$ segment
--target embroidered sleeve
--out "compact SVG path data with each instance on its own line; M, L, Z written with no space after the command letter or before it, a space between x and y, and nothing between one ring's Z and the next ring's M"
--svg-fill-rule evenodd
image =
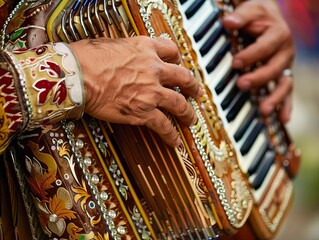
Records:
M50 43L31 49L7 50L3 50L0 65L0 126L1 130L0 143L0 153L4 150L9 143L11 138L15 133L27 130L31 130L40 126L54 123L62 119L69 118L79 118L83 115L85 101L84 88L81 72L79 65L67 44L63 43Z

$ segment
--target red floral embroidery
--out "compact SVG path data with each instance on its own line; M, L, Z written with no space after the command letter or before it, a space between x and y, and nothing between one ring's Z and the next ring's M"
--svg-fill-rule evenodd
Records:
M48 47L46 46L38 46L40 47L32 48L31 50L36 52L37 55L41 55L47 51Z
M54 94L53 101L55 103L59 106L64 102L67 96L67 89L65 83L65 81L63 80L59 82L58 83Z
M65 74L58 64L55 63L50 61L46 61L46 65L40 65L40 71L46 71L50 77L55 78L62 78L66 75Z
M55 103L59 106L64 102L67 96L67 91L64 79L58 82L50 81L46 79L42 79L34 83L33 87L39 92L38 95L38 104L43 104L48 101L48 96L52 89L54 88L53 99L53 103Z

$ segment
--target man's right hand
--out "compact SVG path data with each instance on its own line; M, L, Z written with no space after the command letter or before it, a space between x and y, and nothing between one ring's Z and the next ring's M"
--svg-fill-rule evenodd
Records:
M124 39L110 39L104 38L89 40L82 40L78 42L71 43L70 45L82 68L84 82L86 90L86 101L85 112L92 116L105 121L116 123L135 125L144 125L153 130L170 146L176 146L180 144L180 139L170 120L166 116L162 110L167 111L174 115L187 125L192 124L195 120L195 116L194 111L183 95L198 98L202 93L199 83L186 68L180 66L181 59L176 45L173 41L162 38L153 39L143 36ZM183 94L180 94L173 90L175 86L180 88Z

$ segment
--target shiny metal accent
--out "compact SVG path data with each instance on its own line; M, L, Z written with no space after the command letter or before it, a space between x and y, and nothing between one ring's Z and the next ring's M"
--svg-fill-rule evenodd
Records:
M66 15L67 13L65 9L63 9L63 13L62 17L61 24L62 31L65 37L68 42L68 43L72 42L71 37L70 37L68 32L66 28L66 20L67 16Z
M92 19L92 8L93 0L91 0L88 5L87 10L87 18L89 25L89 27L91 31L92 35L94 35L94 37L98 37L98 34L95 28L95 25Z
M80 3L81 5L81 0L77 0L79 1L76 1L70 11L68 18L69 19L68 24L71 31L72 36L73 34L73 38L75 41L79 41L80 39L78 34L74 26L73 20L74 18L73 14L75 13L79 5Z

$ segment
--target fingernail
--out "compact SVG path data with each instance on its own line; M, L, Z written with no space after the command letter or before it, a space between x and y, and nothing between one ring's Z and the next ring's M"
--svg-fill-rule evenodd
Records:
M196 93L196 98L198 98L202 96L203 92L202 88L200 87L198 90L197 95Z
M240 79L242 80L238 81L238 87L243 90L247 90L251 88L251 84L249 80L245 79Z
M234 59L233 62L233 64L232 64L234 68L240 69L244 68L244 64L242 60L238 59Z

